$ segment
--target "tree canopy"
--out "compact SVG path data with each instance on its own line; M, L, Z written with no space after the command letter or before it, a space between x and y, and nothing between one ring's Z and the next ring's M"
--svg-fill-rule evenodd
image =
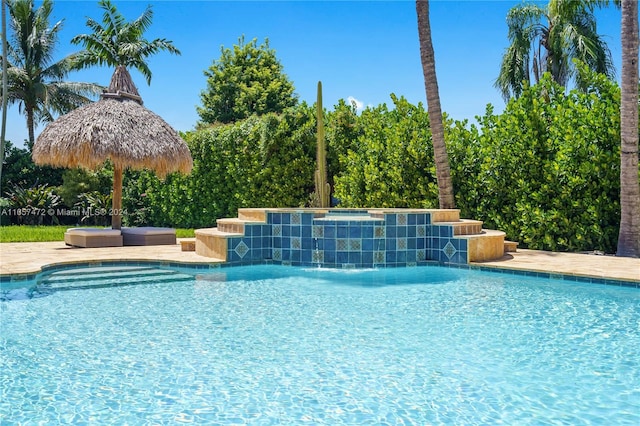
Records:
M130 68L135 68L145 77L147 84L151 83L152 73L147 64L146 58L161 51L165 51L179 55L180 51L168 40L159 38L149 41L143 38L143 34L152 24L153 12L150 5L135 21L127 22L114 5L108 0L100 0L99 5L103 12L102 24L90 18L85 23L94 32L89 34L81 34L74 37L70 42L84 46L84 50L74 56L74 67L80 69L98 65L107 65L114 68L120 65Z
M505 99L520 96L526 84L539 82L545 72L549 72L555 82L565 87L574 78L578 87L584 87L585 83L581 81L573 60L577 59L586 64L592 70L606 75L611 78L615 75L611 54L605 42L597 32L594 10L596 6L604 6L609 2L605 0L550 0L546 8L533 3L523 3L510 9L507 17L509 44L505 51L500 68L500 72L495 84Z
M202 122L207 124L220 123L229 123L244 119L252 115L262 115L272 112L279 113L292 106L297 104L298 98L294 91L294 85L283 71L283 66L277 58L275 50L270 49L268 39L258 47L257 38L245 44L244 37L240 37L238 44L230 48L221 47L221 55L204 73L207 78L207 88L201 92L202 106L197 108Z
M62 20L51 26L49 20L53 7L53 0L44 0L41 6L36 8L33 0L14 0L8 2L10 21L11 37L8 44L7 67L8 80L7 99L9 105L17 103L20 111L26 116L30 144L33 145L35 127L38 123L52 121L55 114L64 114L83 104L91 101L90 96L99 94L102 88L96 84L68 82L64 80L71 70L71 61L73 54L55 62L53 56L62 26Z

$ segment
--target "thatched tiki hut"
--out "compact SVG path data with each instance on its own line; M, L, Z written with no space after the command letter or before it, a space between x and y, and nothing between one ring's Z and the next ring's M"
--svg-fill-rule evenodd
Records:
M118 66L113 74L110 85L97 102L80 107L49 124L35 141L32 155L36 164L45 164L72 168L79 167L94 169L110 160L114 168L112 229L121 229L122 191L122 173L125 168L154 170L161 178L174 171L189 173L193 163L188 147L175 130L168 125L161 117L142 106L142 100L125 66Z

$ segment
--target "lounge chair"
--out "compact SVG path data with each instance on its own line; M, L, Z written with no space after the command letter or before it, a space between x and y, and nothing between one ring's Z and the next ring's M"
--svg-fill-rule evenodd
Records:
M159 245L173 245L177 244L176 235L176 230L172 228L148 227L134 227L130 228L122 228L121 231L123 239L123 244L126 246L136 246Z
M88 248L105 247L115 247L123 245L123 237L120 231L108 228L69 228L64 235L64 240L67 245L71 246Z

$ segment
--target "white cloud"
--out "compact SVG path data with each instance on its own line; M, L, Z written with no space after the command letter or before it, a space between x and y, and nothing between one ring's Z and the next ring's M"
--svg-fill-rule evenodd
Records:
M352 105L355 105L356 110L359 111L363 110L364 106L364 103L361 101L357 99L352 96L349 96L347 99L348 103Z

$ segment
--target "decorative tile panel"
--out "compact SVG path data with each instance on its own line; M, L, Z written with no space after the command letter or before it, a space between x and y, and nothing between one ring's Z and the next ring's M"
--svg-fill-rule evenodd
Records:
M235 247L235 252L241 257L239 258L244 258L244 256L249 252L249 248L243 241L239 241L241 242Z
M294 250L300 250L302 247L301 239L298 237L292 237L291 240L291 248Z
M447 256L448 260L452 260L450 259L456 254L457 250L451 242L447 242L443 249L444 254Z

